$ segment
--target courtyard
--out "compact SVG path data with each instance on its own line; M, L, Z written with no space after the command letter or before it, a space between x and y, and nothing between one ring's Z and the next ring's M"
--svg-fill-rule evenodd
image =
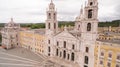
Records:
M43 62L45 62L45 57L44 56L39 54L39 55L34 53L29 50L22 48L16 48L8 50L3 50L5 49L0 48L0 67L41 67Z

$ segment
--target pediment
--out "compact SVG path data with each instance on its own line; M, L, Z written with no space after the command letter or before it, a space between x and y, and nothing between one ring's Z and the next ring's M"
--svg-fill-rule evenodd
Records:
M55 36L56 37L62 37L75 38L76 40L76 37L72 35L72 34L67 31L64 31L60 33Z

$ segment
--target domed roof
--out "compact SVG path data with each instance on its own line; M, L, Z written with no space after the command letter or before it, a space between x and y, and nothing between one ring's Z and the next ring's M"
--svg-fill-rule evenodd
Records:
M50 9L55 9L55 6L52 0L51 1L51 2L49 6Z
M15 23L13 20L13 18L11 18L11 21L9 23L5 24L5 27L19 27L20 25Z

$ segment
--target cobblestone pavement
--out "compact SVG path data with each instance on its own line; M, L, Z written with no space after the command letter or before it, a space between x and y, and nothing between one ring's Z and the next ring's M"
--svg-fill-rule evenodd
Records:
M38 55L26 49L22 48L16 48L8 50L3 50L5 49L0 48L0 67L41 67L40 63L41 65L45 60L45 58L41 55L40 54Z

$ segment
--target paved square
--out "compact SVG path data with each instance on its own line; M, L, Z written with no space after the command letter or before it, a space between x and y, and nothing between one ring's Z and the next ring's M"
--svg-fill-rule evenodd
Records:
M45 59L45 57L44 59L42 55L38 55L26 49L22 48L16 48L8 50L3 50L5 49L0 48L0 67L40 67L42 63Z

